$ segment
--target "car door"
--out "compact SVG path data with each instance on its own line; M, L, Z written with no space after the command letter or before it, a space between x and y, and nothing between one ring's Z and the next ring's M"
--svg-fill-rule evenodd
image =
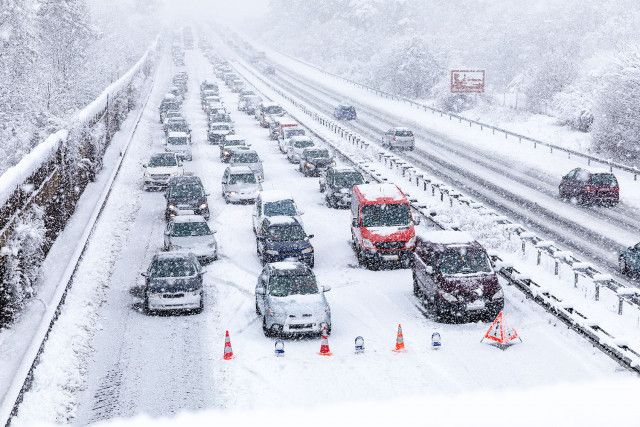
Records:
M421 278L421 288L426 298L431 301L435 300L435 295L437 291L437 284L434 278L435 272L437 265L437 253L434 248L427 244L424 244L423 251L421 258L424 266L423 275Z
M265 246L265 239L267 235L268 231L268 221L265 220L257 229L258 231L256 235L257 245L256 243L257 248L257 252L261 260L264 256Z
M563 177L560 184L561 192L570 197L572 196L574 191L573 188L574 187L573 183L575 175L577 171L577 169L571 170L568 174Z
M173 231L173 221L172 221L167 224L167 225L164 236L164 248L165 250L169 250L171 243L170 237Z
M424 295L427 295L428 283L428 276L427 272L428 260L428 251L426 246L424 242L419 241L415 249L414 254L414 274L419 288Z
M226 192L229 179L229 172L230 171L226 170L222 178L222 192L224 193Z
M257 283L256 288L262 288L265 292L261 295L256 292L256 303L259 309L260 313L264 314L267 310L266 303L267 296L269 291L268 288L268 267L265 267L259 277Z
M636 272L640 272L640 242L633 247L629 249L629 257L631 262L629 263L632 270L632 271Z
M258 229L259 221L261 217L263 208L262 204L261 197L259 196L256 201L253 214L253 229L256 234Z

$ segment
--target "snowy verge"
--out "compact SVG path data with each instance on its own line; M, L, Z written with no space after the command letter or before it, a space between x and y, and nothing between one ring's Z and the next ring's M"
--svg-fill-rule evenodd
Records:
M343 128L339 123L309 107L305 103L276 87L250 68L246 63L239 61L239 65L247 79L258 88L273 91L289 112L301 112L307 116L293 115L297 120L313 129L342 154L380 180L394 182L410 195L414 208L442 228L469 230L488 247L496 247L505 258L522 265L522 270L534 270L541 274L545 272L545 267L552 268L555 275L559 275L560 265L571 270L576 284L580 281L596 283L604 289L613 291L618 301L618 314L623 315L625 305L629 316L614 320L606 313L611 305L611 298L583 298L577 286L575 293L565 281L561 296L556 296L553 291L534 282L530 278L518 277L521 272L508 264L499 268L502 275L541 305L584 335L606 353L612 356L624 366L640 372L640 349L628 344L627 338L640 321L640 307L636 293L624 291L626 286L601 273L595 268L584 263L552 242L546 241L454 189L445 185L409 163L357 134ZM526 262L531 258L514 259L508 255L520 246L524 255L532 245L537 254L535 267ZM542 253L554 258L552 265L541 262ZM580 316L574 315L574 306L586 307ZM355 149L349 153L345 145ZM500 256L494 256L496 260L501 261Z
M32 337L24 354L16 355L21 357L21 361L16 367L13 377L4 395L0 409L0 419L9 420L14 415L25 392L30 386L33 379L33 371L37 364L39 356L44 349L50 333L55 323L60 315L79 263L88 245L111 192L113 184L120 170L121 166L151 94L149 89L143 104L139 107L135 118L125 134L120 134L126 138L124 146L119 147L120 154L115 160L115 164L104 186L80 237L76 243L75 249L68 260L66 267L48 303L43 303L46 308L36 332Z
M26 182L58 149L61 143L67 139L69 133L68 129L61 129L48 137L27 154L15 165L7 169L0 177L0 205L4 205L18 187ZM78 112L70 119L70 124L85 123L89 120L103 113L109 103L109 98L125 89L131 83L133 79L144 67L150 54L156 50L157 44L156 40L134 66L108 87L93 101L83 109Z

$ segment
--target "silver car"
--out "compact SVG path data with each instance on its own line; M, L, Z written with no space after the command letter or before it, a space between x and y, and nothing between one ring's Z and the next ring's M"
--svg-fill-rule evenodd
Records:
M262 186L258 181L253 171L248 166L231 166L226 168L222 180L222 194L226 203L237 202L254 202L262 190Z
M228 163L232 166L243 165L249 167L254 173L256 177L260 182L264 181L264 175L262 162L260 158L255 150L232 150L232 152Z
M299 163L302 155L303 151L308 148L314 147L314 143L311 139L304 137L297 136L290 139L290 143L287 148L287 157L291 163Z
M189 143L189 134L182 132L170 132L168 135L166 140L165 151L177 154L180 159L187 160L192 160L192 156L191 147Z
M325 328L329 334L331 331L331 314L329 305L325 297L325 292L331 290L329 286L318 286L313 271L303 263L296 261L286 261L266 264L260 275L256 287L256 313L262 317L262 326L265 336L319 333Z
M400 149L413 150L415 146L415 138L413 132L409 129L401 127L395 127L390 129L383 135L382 140L382 145L389 149Z
M164 235L164 251L183 251L193 253L198 259L200 263L204 264L216 260L218 256L217 242L215 238L215 232L210 229L204 217L197 215L178 215L168 222Z
M150 265L146 272L142 273L145 278L143 309L148 313L160 310L191 310L197 312L201 312L203 308L203 270L194 254L177 252L173 253L159 253L154 256Z

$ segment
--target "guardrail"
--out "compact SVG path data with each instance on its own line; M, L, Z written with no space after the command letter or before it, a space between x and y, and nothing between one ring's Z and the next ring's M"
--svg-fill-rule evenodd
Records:
M552 261L553 274L557 276L561 274L562 266L566 266L573 275L575 288L582 283L593 290L586 295L596 302L601 301L601 290L605 288L612 291L611 296L617 300L617 314L621 316L625 314L625 310L634 310L636 314L636 322L640 322L640 302L636 288L628 288L621 284L548 241L544 240L481 204L425 174L402 159L344 128L333 120L310 109L269 82L262 76L243 64L247 71L277 94L309 117L361 151L372 153L378 162L407 180L418 189L435 198L445 205L452 207L456 204L466 207L481 215L490 217L498 227L509 231L509 237L516 236L520 239L522 253L535 250L537 264L541 269L545 264L545 255ZM547 289L502 260L497 254L491 254L492 258L501 276L559 319L591 341L594 345L619 362L622 366L640 373L640 350L635 349L622 339L617 339L613 333L606 329L598 322L552 293ZM413 209L442 229L457 229L456 224L447 221L446 216L440 217L434 210L418 203L416 199L411 199ZM373 166L355 162L335 144L327 138L322 138L353 164L378 181L386 180ZM299 122L304 122L289 112Z
M151 88L149 88L146 98L140 108L130 137L121 152L114 169L110 176L97 204L93 211L83 234L64 272L63 277L50 303L47 305L43 320L19 366L13 380L0 404L0 422L4 421L5 427L10 426L12 418L17 414L24 395L31 387L34 372L39 362L40 356L44 350L50 333L59 317L65 302L66 296L73 284L73 279L82 257L88 246L90 239L94 232L98 221L102 214L112 190L113 184L121 169L122 165L151 94ZM146 58L152 49L143 57ZM157 47L154 43L153 50Z
M384 98L402 102L415 108L424 111L429 111L442 117L446 116L451 120L456 120L460 123L466 123L471 127L475 125L482 131L486 129L491 130L493 134L498 133L504 135L505 139L511 138L521 143L524 141L532 144L535 150L539 146L548 148L550 153L558 152L566 154L569 158L574 157L584 159L589 166L593 163L606 166L612 173L614 169L632 174L635 182L640 174L640 168L627 165L608 159L604 159L585 153L556 145L548 142L537 139L505 129L449 112L397 95L377 89L327 71L315 65L299 59L286 53L271 49L278 54L312 68L326 75L343 81L351 85L373 93Z

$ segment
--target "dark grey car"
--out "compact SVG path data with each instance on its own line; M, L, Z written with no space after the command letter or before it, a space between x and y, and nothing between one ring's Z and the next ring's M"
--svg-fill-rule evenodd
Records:
M145 278L143 309L148 313L163 310L189 310L197 312L201 312L203 308L203 270L195 255L191 253L159 253L154 256L150 265L146 272L142 273Z

